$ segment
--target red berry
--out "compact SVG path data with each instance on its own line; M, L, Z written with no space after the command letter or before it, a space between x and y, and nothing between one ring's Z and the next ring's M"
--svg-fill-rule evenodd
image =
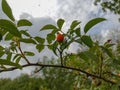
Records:
M64 35L59 33L58 32L56 39L59 43L62 43L64 40Z

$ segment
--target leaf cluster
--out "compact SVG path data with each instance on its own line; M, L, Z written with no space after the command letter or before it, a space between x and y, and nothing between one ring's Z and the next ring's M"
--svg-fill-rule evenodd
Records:
M95 0L94 2L96 6L99 2L101 4L103 11L105 11L106 13L107 9L114 13L115 14L120 14L120 1L118 0L111 0L105 1L99 0Z

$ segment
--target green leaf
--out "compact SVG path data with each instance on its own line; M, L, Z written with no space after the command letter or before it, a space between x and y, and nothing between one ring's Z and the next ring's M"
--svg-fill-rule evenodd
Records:
M81 52L79 55L81 59L86 60L90 59L84 54L86 53L82 52Z
M43 44L45 41L46 40L40 37L36 36L36 37L33 38L40 44Z
M32 37L31 36L27 31L28 30L21 30L20 33L28 37Z
M2 39L2 34L0 34L0 42Z
M10 61L11 61L12 53L9 53L7 56L7 60Z
M4 50L4 47L0 45L0 51Z
M35 54L33 52L25 51L24 54L28 56L34 56Z
M14 52L18 52L17 47L15 42L14 41L10 43L10 49Z
M70 26L70 30L71 28L73 30L76 26L80 24L80 22L76 20L74 20Z
M13 21L15 21L14 17L13 16L12 11L10 7L6 1L7 0L2 0L2 9L5 14Z
M48 44L48 49L52 50L55 55L57 56L57 52L55 51L57 51L58 43L55 41L53 44L49 45Z
M21 35L14 23L11 22L11 21L3 19L0 19L0 28L1 28L8 31L10 33L15 36L20 37L21 37Z
M14 37L13 36L11 33L7 33L6 37L5 35L5 40L10 40Z
M111 86L111 90L119 90L119 85L120 81L119 83L114 84Z
M65 21L63 20L65 19L59 19L57 22L58 27L61 31L61 29Z
M52 45L52 50L55 55L58 56L56 50L57 52L58 43L55 41Z
M13 61L17 58L21 56L21 54L17 54L13 57Z
M47 35L47 40L49 44L53 42L52 41L56 40L55 39L55 35L51 33Z
M0 57L1 57L5 54L4 49L4 47L0 45Z
M92 60L93 60L97 61L98 59L98 57L91 52L87 51L85 51L84 54L89 58Z
M92 27L101 22L107 20L104 18L96 18L91 20L85 25L84 30L84 32L87 33Z
M92 47L93 46L93 42L90 36L83 35L81 38L82 42L89 47Z
M53 50L53 45L48 45L48 47L47 45L48 49Z
M112 57L113 56L112 51L109 50L109 49L102 46L101 47L103 51L104 52L110 57Z
M82 42L80 38L78 39L77 39L74 41L80 44L82 44Z
M20 41L26 43L31 44L29 43L33 44L37 44L36 43L33 39L29 38L21 38Z
M52 29L53 30L57 30L56 26L55 26L51 24L48 24L44 26L41 28L41 32L43 30L47 30Z
M75 29L75 32L77 36L81 36L80 27L79 27Z
M9 61L8 61L4 59L0 59L0 64L2 65L6 65L18 67L20 69L22 69L22 66L16 63Z
M85 51L80 53L80 58L84 59L85 60L89 59L97 61L98 59L98 57L92 53L88 51Z
M0 49L1 50L0 53L0 57L1 57L6 53Z
M38 44L37 46L36 44L36 50L37 48L38 52L40 52L44 49L44 45L42 45Z
M7 33L7 30L5 30L0 27L0 35L3 36Z
M23 26L32 26L32 24L29 20L23 19L22 19L18 21L17 25L18 27Z
M16 58L16 63L19 63L21 59L21 56L20 56Z

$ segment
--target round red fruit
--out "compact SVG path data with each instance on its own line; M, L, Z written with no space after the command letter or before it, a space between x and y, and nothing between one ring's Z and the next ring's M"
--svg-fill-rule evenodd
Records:
M59 43L62 43L64 40L64 35L60 33L58 33L56 39Z

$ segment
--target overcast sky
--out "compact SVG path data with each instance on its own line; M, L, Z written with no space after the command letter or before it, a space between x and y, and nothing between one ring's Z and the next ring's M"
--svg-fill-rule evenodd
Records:
M26 29L29 29L31 34L32 33L35 37L35 35L41 35L41 36L45 34L46 33L39 33L40 28L44 25L50 23L55 24L56 20L57 20L60 18L61 18L65 19L66 23L64 28L63 31L67 31L65 30L70 26L68 26L72 21L76 19L77 20L81 21L81 28L82 26L82 29L86 22L93 18L98 17L103 17L107 19L107 21L103 22L100 24L91 29L90 34L97 33L101 33L104 35L102 36L109 34L108 32L111 30L120 28L120 26L118 20L119 16L115 15L114 14L110 12L104 13L101 8L100 6L94 6L93 1L95 0L7 0L9 4L12 9L14 15L17 21L18 20L22 18L25 18L30 20L31 22L32 20L33 26L29 28ZM17 71L8 72L8 74L4 73L0 74L0 76L12 76L16 77L21 71L19 70L15 70ZM40 58L39 56L49 55L49 51L44 51L40 54L37 54L36 57ZM0 18L6 18L3 14L0 6ZM31 70L29 68L24 70L22 71L24 72L29 72L29 74ZM75 50L74 47L71 46L71 51ZM29 46L28 49L30 49ZM16 73L18 74L15 74ZM16 75L13 75L14 74Z

